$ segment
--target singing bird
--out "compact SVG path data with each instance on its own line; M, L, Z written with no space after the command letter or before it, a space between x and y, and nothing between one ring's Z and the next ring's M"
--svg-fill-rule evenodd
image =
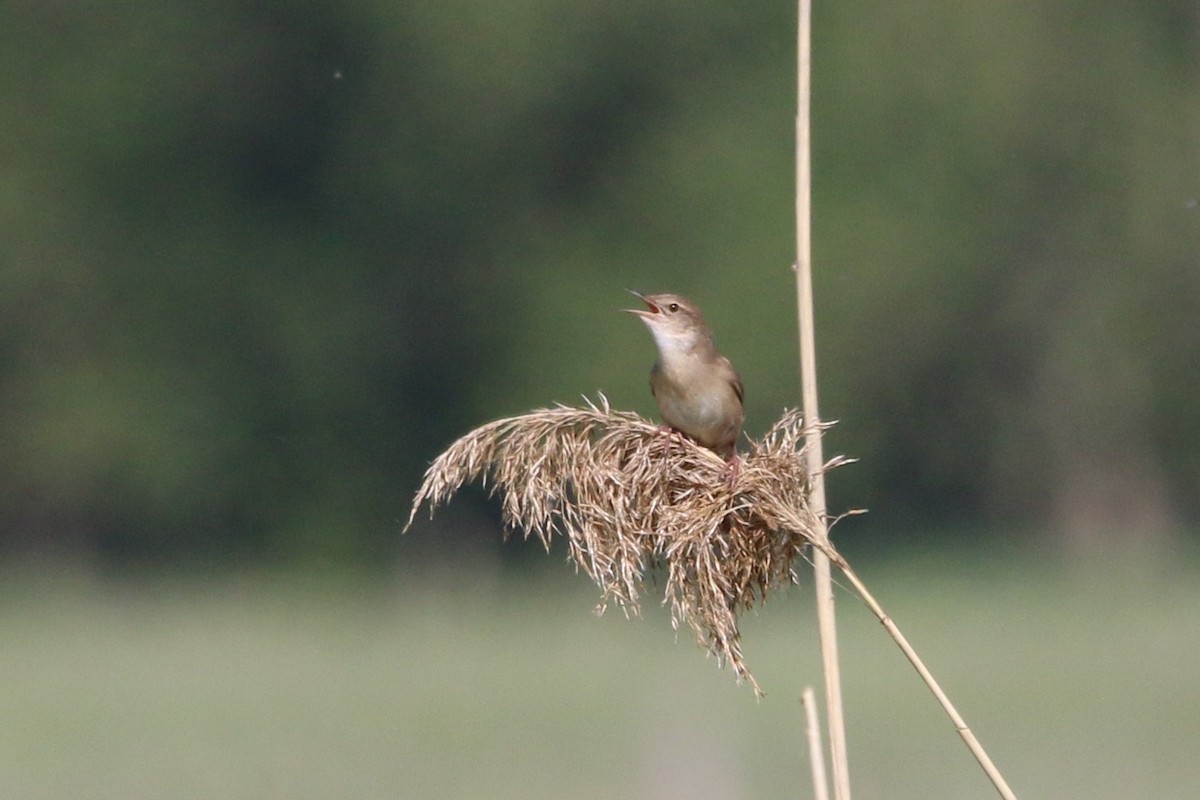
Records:
M744 420L743 385L731 362L717 350L711 333L697 305L685 297L673 294L646 295L630 291L646 304L646 309L626 309L641 318L654 338L659 354L650 374L651 389L664 423L726 459L733 460L736 455L736 445Z

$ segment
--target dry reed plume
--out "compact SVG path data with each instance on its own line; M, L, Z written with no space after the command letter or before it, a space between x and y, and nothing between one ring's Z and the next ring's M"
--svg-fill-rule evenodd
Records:
M431 514L463 485L478 479L501 496L506 535L515 528L537 537L548 551L556 531L566 536L570 559L590 576L603 592L599 611L614 601L628 614L637 614L646 575L661 565L666 573L664 605L669 603L673 628L687 622L701 645L761 693L742 656L737 613L752 608L778 586L797 581L792 565L808 543L828 552L831 548L809 506L810 476L805 467L805 428L799 412L789 411L749 450L732 480L723 460L712 452L633 413L612 410L602 395L599 405L545 409L489 423L458 439L432 463L415 498L406 529L423 503L429 502ZM824 465L827 470L846 460L837 458Z

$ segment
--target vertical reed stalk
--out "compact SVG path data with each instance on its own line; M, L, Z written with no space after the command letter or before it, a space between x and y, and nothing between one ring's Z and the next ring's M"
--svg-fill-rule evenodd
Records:
M821 527L820 535L827 538L826 505L823 470L824 465L818 409L811 262L811 171L810 148L811 0L799 0L798 27L796 150L796 223L797 251L796 266L800 361L804 418L808 426L805 452L812 483L811 507ZM815 549L813 558L819 633L824 675L834 793L835 800L850 800L849 776L838 653L833 586L829 559L820 547Z
M828 800L828 782L821 743L821 735L814 691L811 686L805 688L802 697L802 703L804 707L806 723L805 729L814 790L814 800Z

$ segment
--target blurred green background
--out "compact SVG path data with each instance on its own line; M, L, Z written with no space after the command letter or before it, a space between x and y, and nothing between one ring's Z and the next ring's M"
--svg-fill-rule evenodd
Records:
M803 588L747 625L747 655L770 696L760 705L684 641L673 646L665 619L594 621L583 578L525 544L501 544L494 504L474 490L402 539L398 530L426 464L454 438L486 420L603 391L617 407L654 413L646 382L654 350L622 290L677 291L697 298L747 386L748 432L756 436L798 399L793 272L794 7L790 3L350 2L50 3L15 0L0 5L0 556L6 728L0 740L0 794L15 797L203 797L754 796L807 791L796 696L818 679ZM861 459L830 476L831 509L870 508L837 529L838 541L885 603L905 603L934 667L959 671L948 689L1020 794L1057 797L1190 796L1200 790L1196 724L1179 712L1196 706L1196 549L1200 486L1200 8L1193 2L861 3L817 3L814 20L814 248L822 413L839 421L825 447ZM865 797L987 796L964 750L866 613L845 595L852 769Z

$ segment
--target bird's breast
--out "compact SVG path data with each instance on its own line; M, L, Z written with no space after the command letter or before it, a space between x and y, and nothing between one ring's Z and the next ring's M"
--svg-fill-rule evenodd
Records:
M664 422L690 436L705 446L721 451L732 447L739 435L743 419L742 403L734 387L735 376L726 362L705 362L692 359L682 359L673 363L658 362L651 374L651 385Z

